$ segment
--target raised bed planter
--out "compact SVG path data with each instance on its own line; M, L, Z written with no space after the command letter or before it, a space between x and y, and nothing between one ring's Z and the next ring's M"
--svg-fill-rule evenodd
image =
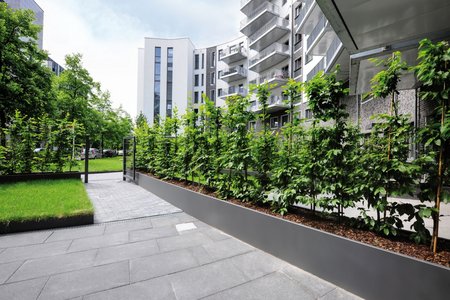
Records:
M34 180L53 179L81 179L81 173L79 172L64 172L60 173L37 173L23 174L5 175L1 175L0 178L0 183L6 183L24 181Z
M68 217L58 218L55 217L42 220L33 220L20 222L18 221L4 222L0 222L0 234L13 233L18 232L38 230L66 227L94 224L94 214L87 214L85 215L71 216Z
M319 230L268 215L180 187L154 178L141 173L136 173L136 181L139 185L200 220L260 249L318 276L364 298L373 299L448 299L450 288L450 269L442 266L381 249Z

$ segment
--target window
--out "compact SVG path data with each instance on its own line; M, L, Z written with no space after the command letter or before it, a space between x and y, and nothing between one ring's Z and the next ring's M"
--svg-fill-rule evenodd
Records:
M256 130L256 122L254 121L250 121L249 124L249 130L254 131Z
M210 100L214 102L215 102L215 90L211 90L210 93Z
M203 70L204 68L204 61L205 57L204 53L202 53L201 58L201 64Z
M154 108L153 115L155 123L157 121L160 114L160 94L161 84L160 80L161 74L161 47L155 47L155 54L154 75Z
M194 86L198 87L199 85L199 76L197 73L194 77Z
M313 118L313 114L311 110L310 109L306 109L305 112L305 118L307 119L311 119Z
M294 70L296 71L302 68L302 59L301 57L297 59L294 62Z
M204 74L201 74L201 86L204 86Z
M294 44L296 45L302 42L302 34L298 33L296 35L295 33L295 37Z
M286 113L285 115L282 115L281 118L281 127L282 127L289 122L289 117Z
M223 50L221 48L218 52L218 56L219 60L222 58L223 54Z
M167 78L166 89L167 93L166 98L166 116L168 117L172 117L172 102L173 82L173 48L169 47L168 49L167 47Z
M213 52L211 54L211 67L215 67L216 54L217 53Z
M306 64L307 64L313 60L313 56L311 55L306 55Z
M242 43L241 41L239 44L239 51L243 51L244 45L243 41Z
M194 67L196 70L199 69L199 54L195 54Z
M295 9L295 18L297 18L300 14L302 8L302 4L298 5Z
M278 127L278 117L273 117L271 118L270 119L270 128L273 129L277 129Z
M215 72L211 72L210 77L211 86L212 85L216 84L215 83Z
M195 91L197 92L194 92L194 103L197 104L199 100L199 92Z
M201 92L201 100L200 98L201 101L199 102L204 103L204 96L205 96L204 92Z
M221 97L223 95L223 91L222 88L219 88L218 91L217 95L219 96L217 97Z

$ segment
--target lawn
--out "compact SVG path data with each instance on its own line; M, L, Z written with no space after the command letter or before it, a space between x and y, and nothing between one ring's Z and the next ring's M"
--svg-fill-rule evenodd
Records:
M123 167L123 163L122 156L118 156L114 157L97 159L89 159L89 172L94 172L115 171L122 171ZM76 167L72 168L72 171L77 171L84 172L84 168L85 164L84 160L80 160L82 161L78 161L78 167ZM65 171L68 171L68 168L66 168Z
M47 219L51 217L63 217L93 214L94 210L92 204L88 198L84 185L79 179L63 179L61 180L41 180L0 184L0 222L17 221L40 220Z

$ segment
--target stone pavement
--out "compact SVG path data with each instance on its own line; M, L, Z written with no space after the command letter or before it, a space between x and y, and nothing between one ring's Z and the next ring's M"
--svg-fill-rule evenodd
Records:
M40 231L0 236L0 299L10 300L45 299L313 299L357 299L354 295L219 231L182 212L166 215L62 229Z
M95 209L94 222L99 223L121 220L168 214L182 211L155 195L136 185L123 181L121 172L115 172L117 173L90 174L86 185L86 189Z

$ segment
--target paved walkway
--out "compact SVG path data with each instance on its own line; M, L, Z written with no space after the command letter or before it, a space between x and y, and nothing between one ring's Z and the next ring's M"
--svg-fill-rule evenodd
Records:
M236 239L182 212L150 193L131 183L124 183L113 174L90 175L90 183L86 186L100 216L96 218L97 222L121 218L140 217L136 219L103 223L87 226L5 235L0 235L0 300L55 299L247 299L357 299L357 297L327 282ZM167 215L144 217L163 213Z
M116 173L90 174L86 189L95 209L94 222L99 223L145 217L168 214L177 212L181 212L181 210L173 206L155 195L136 185L126 182L122 180L122 172Z

